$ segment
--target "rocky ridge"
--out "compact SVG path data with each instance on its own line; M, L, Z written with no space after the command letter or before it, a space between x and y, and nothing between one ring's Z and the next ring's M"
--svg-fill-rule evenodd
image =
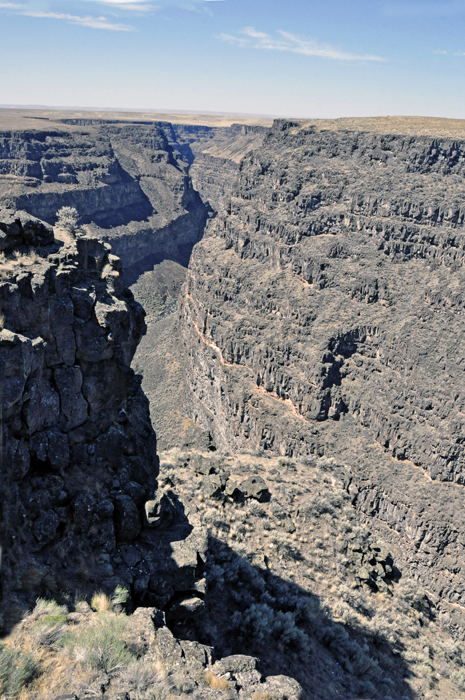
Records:
M0 343L2 419L2 482L0 540L3 551L1 582L1 610L6 628L38 597L86 595L100 588L110 592L120 585L130 590L133 605L143 602L165 609L175 604L181 611L184 598L201 607L204 588L202 570L206 547L205 532L193 527L185 516L183 506L169 489L157 490L158 460L147 400L140 387L140 379L130 368L132 357L145 328L143 310L123 282L121 261L111 253L109 244L56 230L23 212L0 211L0 292L1 320Z
M122 264L106 243L48 225L24 212L0 209L0 343L1 451L0 543L3 555L0 585L0 620L4 634L22 618L0 645L0 692L25 698L98 697L116 700L189 694L194 698L245 698L261 693L274 700L299 700L302 691L296 681L282 675L263 677L254 658L242 655L219 658L216 650L191 639L197 617L203 613L206 588L207 529L187 512L168 480L159 485L155 435L150 422L148 403L130 366L135 348L145 330L143 310L122 280ZM166 624L181 625L188 638L180 642Z
M5 130L0 132L0 205L26 211L32 215L53 224L58 210L65 205L76 208L89 235L111 243L116 254L123 259L127 278L134 281L140 273L166 258L187 264L192 247L201 237L209 209L217 209L237 174L239 160L249 150L259 145L267 129L259 126L235 125L228 127L173 125L167 122L142 121L126 122L116 119L86 118L65 118L51 123L41 130Z
M56 221L56 213L63 205L77 208L81 224L87 224L88 235L111 242L116 254L122 257L129 274L131 265L147 266L166 257L177 259L186 264L192 246L201 236L207 213L188 176L188 165L179 152L170 145L162 128L154 124L106 124L92 121L81 126L55 125L55 129L37 131L1 132L0 137L0 204L25 211L52 224Z
M325 130L292 122L277 121L261 147L241 162L239 181L227 210L209 224L204 238L194 250L180 307L191 391L191 417L213 433L218 446L228 451L264 449L288 456L323 454L336 459L335 473L348 468L350 475L347 487L362 521L386 540L400 563L438 598L460 604L465 593L462 574L464 526L461 507L463 484L462 341L463 177L465 161L464 143L450 138ZM457 608L457 628L463 633L465 626Z

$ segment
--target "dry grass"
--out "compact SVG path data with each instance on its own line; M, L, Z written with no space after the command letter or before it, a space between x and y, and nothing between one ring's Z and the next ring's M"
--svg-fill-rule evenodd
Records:
M209 686L214 690L228 690L229 686L226 680L218 676L211 672L208 669L205 673L205 678Z
M13 254L13 258L12 259L13 265L22 266L30 266L36 264L41 261L41 258L35 250L31 249L26 253L21 253L17 251Z
M401 135L420 135L436 137L465 139L465 119L451 119L428 117L387 116L385 117L350 118L301 120L301 128L314 127L319 130L339 131L344 130Z
M0 332L4 327L5 319L4 314L0 314Z
M7 257L4 253L0 253L0 276L6 277L18 267L30 267L40 262L41 258L33 248L23 254L18 251Z
M52 601L38 599L35 608L25 616L0 645L0 697L21 700L50 700L55 697L72 693L91 697L100 696L101 688L104 681L112 698L131 691L131 697L164 700L170 699L169 689L164 684L168 676L168 670L164 661L158 657L157 651L142 657L130 647L133 636L131 617L112 610L93 612L87 604L77 602L75 607L77 616L70 614L67 608ZM94 597L98 602L96 606L108 607L109 598L98 592ZM122 597L121 589L115 596Z
M54 230L54 239L60 241L66 245L69 245L75 242L75 236L70 233L63 228L55 225Z
M76 687L88 687L92 685L96 675L94 670L64 655L58 655L49 649L44 649L36 654L40 669L40 676L29 686L22 689L17 700L35 700L39 698L53 698L60 695L73 692Z
M97 612L104 612L112 610L112 601L107 595L102 592L98 592L92 597L91 602L91 608Z

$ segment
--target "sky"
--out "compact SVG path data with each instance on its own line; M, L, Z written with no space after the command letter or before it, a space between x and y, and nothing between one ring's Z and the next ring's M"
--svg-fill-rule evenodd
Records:
M465 0L0 0L0 105L35 105L88 108L187 110L307 118L329 118L359 116L406 115L465 118Z

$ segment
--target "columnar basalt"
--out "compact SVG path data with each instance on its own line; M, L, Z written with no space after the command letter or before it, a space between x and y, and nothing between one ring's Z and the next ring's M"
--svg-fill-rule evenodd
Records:
M0 132L0 204L23 210L50 223L55 223L57 210L66 205L77 208L81 224L87 224L90 235L111 243L115 252L122 258L126 269L132 266L139 268L168 257L187 262L190 250L202 233L208 210L192 186L188 173L189 164L176 147L176 143L170 144L161 125L112 123L91 121L81 124L55 124L53 129L37 131Z
M465 481L464 437L463 324L464 193L465 144L452 139L324 130L279 120L260 148L243 158L238 183L227 209L208 225L205 237L194 251L179 309L188 360L193 418L213 433L218 444L227 450L264 449L290 456L326 453L350 469L354 503L371 527L378 528L400 556L435 594L458 602L464 599L465 590L460 573L465 528L460 507Z
M55 239L53 228L23 212L0 211L0 329L1 465L2 472L0 541L3 551L0 606L7 617L16 606L30 606L37 596L85 594L102 587L110 593L118 584L130 589L134 602L144 601L165 609L185 593L192 599L199 579L199 557L206 555L204 535L189 524L181 505L169 491L157 491L158 460L147 400L130 365L137 345L145 330L144 311L122 281L122 264L106 243L77 234L76 239L63 231Z

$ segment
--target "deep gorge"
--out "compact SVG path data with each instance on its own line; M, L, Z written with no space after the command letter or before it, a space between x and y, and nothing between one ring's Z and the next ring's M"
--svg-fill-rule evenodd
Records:
M464 486L463 289L465 139L415 132L415 122L343 125L276 120L273 127L235 125L228 127L67 119L39 131L0 132L0 206L6 243L26 255L31 239L40 257L31 272L16 266L1 286L5 378L18 376L21 363L29 369L4 408L4 438L11 469L3 547L14 530L24 553L42 563L73 547L94 571L81 588L127 582L135 604L162 608L174 633L231 652L264 653L250 641L268 613L282 635L281 614L299 620L299 595L341 596L345 579L375 608L387 617L406 581L423 592L415 614L419 626L412 639L428 638L428 626L457 643L465 637L464 601L465 525L461 506ZM389 679L393 697L448 697L440 679L407 683L408 670L388 671L403 645L392 632L361 632L348 613L344 629L376 662L366 679L352 666L338 669L338 691L349 697L388 697ZM297 637L264 663L269 676L284 671L302 684L305 697L329 698L334 689L318 689L329 669L345 655L333 627L325 643L302 612L301 630L310 639L296 652ZM61 206L75 206L80 216L76 251L56 242L52 227ZM284 536L275 540L277 563L262 536L260 522L272 523ZM99 467L99 491L79 497L80 481ZM223 606L250 631L231 641ZM298 658L308 666L309 647L318 656L313 679L291 665ZM242 482L261 473L271 491L270 499ZM25 603L48 590L40 580L33 592L20 587L15 595ZM44 494L30 521L24 499L35 500L34 490ZM328 541L323 560L309 541ZM14 581L14 561L6 556L6 580ZM165 545L153 560L161 522ZM179 542L175 567L168 563L173 541ZM23 210L20 233L13 226L14 210ZM192 611L204 603L207 617L200 622ZM78 576L71 556L67 587ZM9 397L16 383L7 378L2 396ZM121 357L107 350L114 340L121 349ZM36 415L45 400L51 414ZM45 303L52 325L40 313ZM321 480L325 497L315 498ZM130 562L137 549L136 575ZM84 541L89 526L95 540ZM62 470L73 472L68 484Z

